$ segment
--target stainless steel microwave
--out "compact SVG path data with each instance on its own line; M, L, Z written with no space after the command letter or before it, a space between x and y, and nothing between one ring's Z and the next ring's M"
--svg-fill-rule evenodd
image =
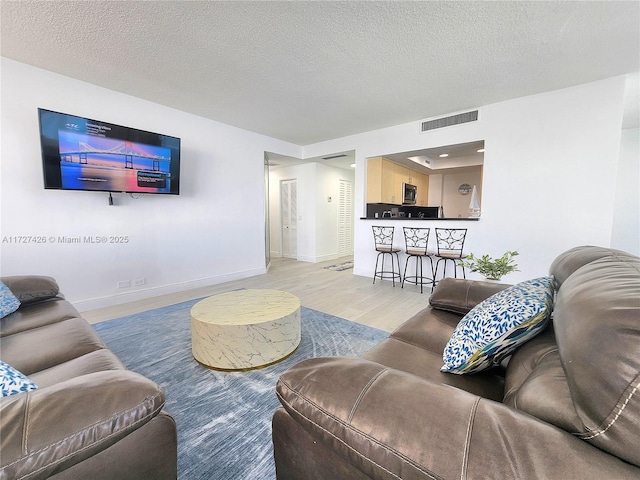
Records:
M402 205L415 205L417 197L417 186L407 183L403 183L402 188L403 194L403 198Z

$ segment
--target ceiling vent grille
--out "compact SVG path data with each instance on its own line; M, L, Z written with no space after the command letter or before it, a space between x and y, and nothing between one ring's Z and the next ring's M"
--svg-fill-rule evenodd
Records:
M447 127L464 123L472 122L478 120L478 110L468 112L454 115L433 120L425 121L421 123L421 132Z

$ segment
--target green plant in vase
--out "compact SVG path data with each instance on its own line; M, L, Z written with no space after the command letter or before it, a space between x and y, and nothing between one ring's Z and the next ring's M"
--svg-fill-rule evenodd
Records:
M502 257L494 259L488 255L484 255L480 257L475 257L472 252L464 259L460 261L460 265L468 269L472 272L477 272L484 276L487 280L494 280L498 281L505 275L514 271L518 271L517 266L513 259L520 254L516 251L506 251Z

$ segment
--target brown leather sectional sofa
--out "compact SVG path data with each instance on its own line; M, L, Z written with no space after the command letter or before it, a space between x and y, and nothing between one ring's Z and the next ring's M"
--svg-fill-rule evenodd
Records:
M557 288L553 318L544 331L518 348L506 365L479 373L459 375L441 372L443 349L460 319L475 305L504 286L482 282L448 279L441 282L431 297L430 306L403 324L381 343L358 358L337 357L312 359L297 364L280 378L276 390L282 405L273 416L273 445L278 479L355 479L640 479L640 258L618 251L596 247L579 247L561 254L550 267Z
M38 390L0 398L0 479L41 479L45 478L94 480L133 479L175 479L177 475L177 444L176 427L173 418L162 410L165 402L164 393L158 385L142 376L127 370L116 356L108 350L89 324L61 294L55 281L49 277L24 276L1 278L21 303L19 309L0 320L0 359L24 374L38 386Z

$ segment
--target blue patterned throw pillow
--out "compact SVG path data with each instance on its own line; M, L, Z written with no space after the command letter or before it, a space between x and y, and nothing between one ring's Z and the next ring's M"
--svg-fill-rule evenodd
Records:
M0 361L0 381L1 397L5 397L23 392L31 391L37 389L36 384L20 372L4 362Z
M6 285L2 282L0 282L0 319L12 313L18 309L20 305L20 302Z
M520 283L495 294L474 307L460 322L454 331L443 352L444 365L440 371L458 374L475 373L497 365L519 346L542 331L547 324L553 308L553 296L552 277L542 277Z

